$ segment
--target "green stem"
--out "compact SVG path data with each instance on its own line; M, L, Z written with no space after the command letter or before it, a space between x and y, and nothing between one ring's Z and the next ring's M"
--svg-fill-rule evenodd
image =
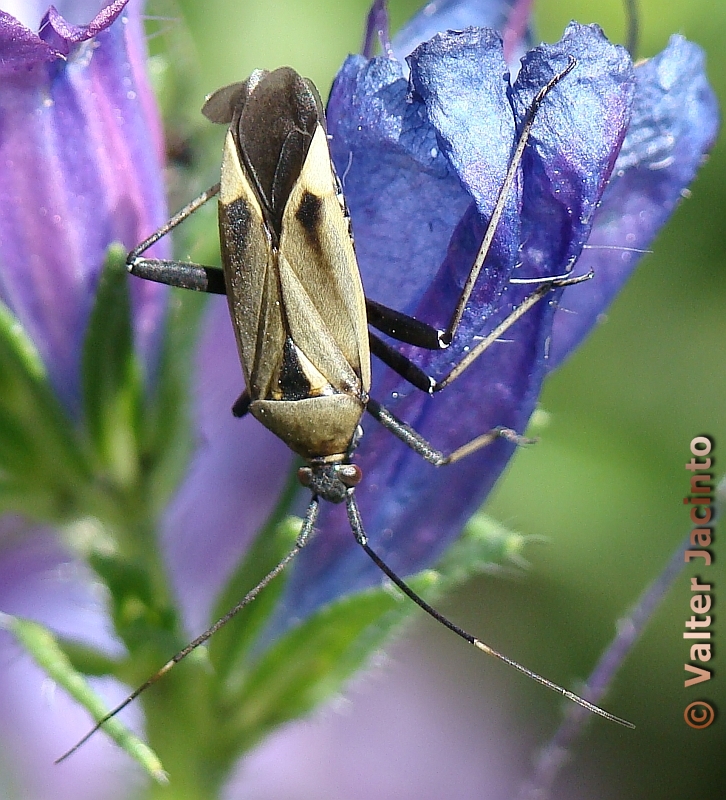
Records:
M149 691L149 695L143 703L146 721L146 733L149 743L161 759L169 777L169 784L165 786L153 785L148 796L157 800L211 800L218 797L229 770L216 769L216 759L210 758L210 745L213 741L213 723L209 711L209 683L214 677L200 658L181 664Z
M96 498L96 507L105 520L101 523L117 549L110 555L92 552L88 561L111 592L114 627L128 649L128 657L115 674L132 688L142 684L188 642L188 633L183 628L160 549L158 531L144 497L107 498ZM200 648L142 694L138 701L142 704L146 721L144 738L159 757L171 780L168 786L154 784L148 792L151 798L182 800L212 800L219 794L238 753L222 756L215 737L213 686L216 677L207 659L206 650Z

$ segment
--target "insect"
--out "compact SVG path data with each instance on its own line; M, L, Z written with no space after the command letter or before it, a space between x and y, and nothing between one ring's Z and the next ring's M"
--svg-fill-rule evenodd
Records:
M351 459L361 433L359 422L366 411L395 436L436 467L450 464L502 437L518 443L524 438L509 429L490 430L446 455L371 397L371 352L418 388L432 394L445 388L525 313L554 289L587 280L564 276L532 282L541 284L438 382L369 330L369 324L398 341L433 350L446 348L454 337L492 241L508 195L514 183L535 116L547 93L576 66L574 59L542 89L531 103L483 241L447 328L442 331L365 298L352 241L349 216L328 147L323 106L315 86L290 68L254 72L247 81L222 88L208 98L202 112L213 122L229 125L223 153L220 182L199 196L128 254L130 274L179 287L227 295L247 389L232 406L235 416L253 415L306 461L297 476L312 494L294 549L228 613L188 645L104 718L59 761L65 759L109 719L212 635L249 602L294 559L312 535L321 500L345 504L351 529L362 549L395 585L421 608L466 641L593 712L628 727L632 725L523 667L452 623L417 595L369 546L354 494L363 472ZM223 270L185 262L147 259L143 252L217 194Z

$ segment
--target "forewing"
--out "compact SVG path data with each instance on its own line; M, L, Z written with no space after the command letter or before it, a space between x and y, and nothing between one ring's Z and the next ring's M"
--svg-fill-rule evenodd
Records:
M233 136L228 132L223 155L219 208L220 240L228 299L248 391L253 399L268 396L274 378L278 372L286 336L279 284L276 274L276 262L269 235L257 197L241 164Z
M296 344L323 374L327 374L316 350L323 346L324 340L331 340L361 381L363 389L367 391L370 385L370 360L364 295L346 216L331 162L324 128L319 124L316 129L298 180L293 187L284 211L280 247L282 255L316 312L315 318L311 313L288 314L288 323L292 337ZM322 325L325 337L317 330Z
M285 320L296 352L295 357L310 387L310 395L336 391L359 396L362 386L361 373L341 349L340 342L330 329L328 321L320 312L313 293L317 287L305 285L285 257L286 253L280 252L278 265ZM323 376L329 387L319 380L319 376Z
M223 157L219 212L223 259L230 307L248 388L252 399L295 399L337 392L360 395L370 386L370 361L364 297L343 202L329 155L321 104L315 90L294 71L284 67L271 73L257 73L248 82L223 89L207 101L209 113L224 120L233 115Z
M245 91L238 93L231 128L247 175L254 186L265 212L265 218L274 236L278 237L282 219L290 193L302 170L310 143L321 118L322 108L318 95L302 77L290 68L281 68L270 73L255 73L245 85Z

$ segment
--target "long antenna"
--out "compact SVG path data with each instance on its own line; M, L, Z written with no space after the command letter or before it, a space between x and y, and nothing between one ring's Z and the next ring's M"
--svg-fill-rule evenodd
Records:
M359 511L354 496L350 492L346 501L349 521L354 534L361 547L376 565L405 595L434 619L470 644L487 654L496 658L540 684L582 707L606 719L633 730L634 724L605 710L572 692L543 677L501 653L475 637L445 617L422 598L382 560L368 544Z
M178 663L213 636L219 629L225 625L244 608L256 599L260 592L286 568L310 539L319 509L319 499L313 496L308 507L304 521L293 548L276 566L229 611L211 626L172 657L165 665L138 687L120 703L97 722L95 726L74 745L53 763L60 764L75 752L99 730L109 720L114 717L166 674Z

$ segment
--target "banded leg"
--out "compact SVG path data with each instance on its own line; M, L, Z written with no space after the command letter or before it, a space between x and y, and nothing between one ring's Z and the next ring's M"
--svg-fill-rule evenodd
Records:
M431 394L438 392L450 384L457 378L484 352L516 322L554 289L577 284L592 278L594 273L570 278L551 280L526 297L520 305L513 309L511 313L457 363L448 374L438 381L434 379L404 355L372 333L369 336L370 347L373 354L415 387Z
M504 427L498 427L478 436L447 455L430 444L422 435L383 406L373 399L368 399L367 410L377 421L419 455L435 466L443 466L454 463L501 438L518 445L530 444L535 441L520 435L514 430Z

